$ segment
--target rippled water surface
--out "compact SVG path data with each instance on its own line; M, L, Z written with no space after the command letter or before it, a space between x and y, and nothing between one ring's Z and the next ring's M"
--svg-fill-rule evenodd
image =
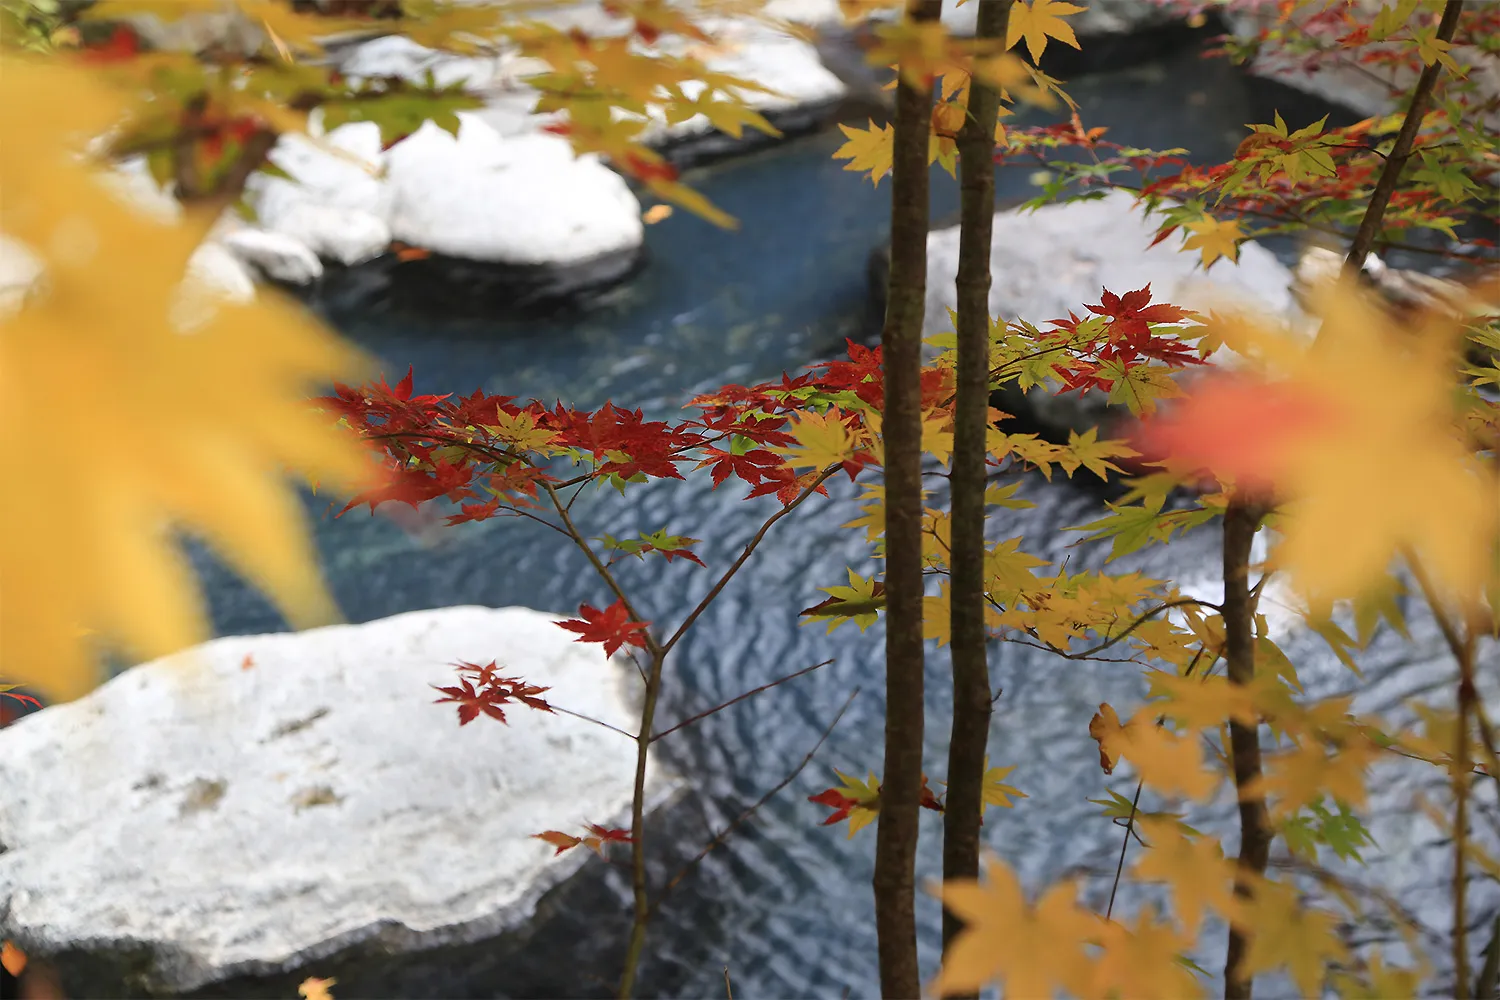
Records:
M882 631L798 626L796 612L845 577L845 566L870 571L869 551L860 534L839 527L851 518L853 489L843 481L775 528L753 560L711 607L670 661L661 718L671 722L809 664L834 657L833 665L727 710L664 743L675 770L693 779L688 806L713 823L736 814L795 768L856 686L862 690L814 763L680 888L653 929L646 989L688 996L723 995L723 966L730 966L739 997L873 995L877 992L870 880L874 830L848 841L805 797L829 785L832 766L858 774L880 766ZM419 392L486 391L594 406L608 399L668 417L691 393L725 383L761 380L832 355L843 338L870 335L866 258L885 239L888 181L877 190L828 158L842 139L835 132L806 139L689 178L742 223L739 233L722 232L681 213L648 230L649 268L588 313L536 322L444 323L366 314L332 317L345 332L384 361L393 378L413 364ZM1068 872L1086 872L1089 900L1102 901L1121 838L1087 799L1134 786L1101 774L1086 729L1099 701L1128 704L1140 694L1139 669L1129 664L1065 662L1017 645L1001 645L991 659L998 700L991 749L994 762L1017 765L1009 780L1030 795L1011 810L991 810L984 835L1034 887ZM323 561L341 606L353 622L451 604L520 605L559 613L608 599L582 559L542 527L503 519L452 529L406 525L361 513L317 524ZM698 477L637 489L625 503L611 490L580 499L577 514L590 534L662 529L706 539L699 551L711 571L680 563L629 565L620 573L642 608L659 623L679 622L776 506ZM1224 65L1187 55L1172 62L1073 82L1088 123L1111 126L1111 138L1144 146L1189 146L1204 159L1229 155L1255 113L1243 81ZM991 524L996 537L1026 534L1034 552L1096 566L1103 552L1046 548L1057 529L1096 517L1098 499L1071 486L1035 481L1023 488L1037 508L1004 513ZM268 605L223 572L206 566L219 631L248 634L285 627ZM1217 537L1210 529L1173 545L1140 566L1181 579L1203 575L1217 558ZM935 775L945 771L946 657L930 656L928 757ZM1310 686L1329 688L1345 682L1322 650L1294 643ZM936 874L940 820L926 813L921 875ZM925 955L936 956L939 910L927 899L920 910ZM942 175L933 196L936 218L956 209L956 187ZM1001 173L1001 198L1030 193L1025 171ZM1374 675L1390 676L1413 655L1394 646ZM1394 879L1422 882L1421 870L1398 851ZM1437 659L1436 645L1419 626L1420 654Z

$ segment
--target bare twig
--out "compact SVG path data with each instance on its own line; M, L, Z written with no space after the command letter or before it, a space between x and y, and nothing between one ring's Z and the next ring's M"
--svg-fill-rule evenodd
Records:
M850 694L834 718L822 732L814 745L790 773L732 821L676 873L666 884L651 907L650 912L654 913L668 894L705 858L715 849L723 844L730 834L788 785L805 769L839 723L861 689L857 686Z
M714 707L690 717L651 737L652 743L739 702L809 673L834 662L834 659L828 659L752 689Z

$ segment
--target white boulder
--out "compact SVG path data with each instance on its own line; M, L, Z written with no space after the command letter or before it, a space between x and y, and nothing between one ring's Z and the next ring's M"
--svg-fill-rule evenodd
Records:
M990 315L1008 320L1024 319L1040 326L1051 319L1084 314L1085 303L1098 303L1103 288L1122 295L1150 284L1153 301L1198 309L1238 305L1280 315L1290 314L1294 306L1291 272L1267 249L1251 241L1240 246L1238 264L1222 258L1205 272L1196 252L1180 252L1175 236L1153 247L1157 224L1147 220L1128 193L1112 192L1102 199L1047 206L1033 212L1003 211L995 215L992 245ZM928 244L928 271L924 337L952 331L948 310L956 305L959 228L931 232Z
M460 729L453 704L437 705L431 685L455 683L454 661L498 662L506 673L549 688L547 701L627 730L637 726L636 673L555 625L555 617L522 608L454 607L296 633L220 638L195 649L190 659L170 658L131 669L79 701L49 708L0 732L0 904L9 937L41 957L71 948L129 955L143 981L156 991L181 992L234 975L288 971L359 942L400 941L414 949L489 939L528 919L543 892L580 867L586 850L561 855L531 835L548 830L577 832L582 822L623 825L631 799L636 745L628 737L577 717L508 706L508 726L483 717ZM652 774L653 797L667 788L664 776Z
M1077 35L1090 36L1125 34L1181 20L1181 14L1159 0L1070 0L1074 5L1084 7L1082 11L1067 18L1067 22ZM970 0L943 0L942 20L953 34L972 35L975 28L978 5Z
M276 232L299 242L319 257L347 266L352 266L374 259L387 251L392 239L389 225L386 220L362 209L304 202L292 205L279 218Z
M225 234L220 241L223 246L242 261L270 279L298 285L310 284L322 276L323 268L318 256L303 243L281 233L252 228L244 228Z
M382 177L384 164L379 127L371 122L354 122L339 126L322 135L312 137L290 134L281 137L269 155L270 161L292 179L261 173L253 174L248 185L249 198L261 226L274 231L286 231L287 216L308 205L357 210L379 219L388 219L391 199Z
M395 239L450 256L517 265L563 265L639 247L644 238L639 203L623 178L592 156L576 157L567 141L546 133L504 138L476 115L459 112L461 124L456 138L430 121L387 153L387 175L392 197L391 230Z

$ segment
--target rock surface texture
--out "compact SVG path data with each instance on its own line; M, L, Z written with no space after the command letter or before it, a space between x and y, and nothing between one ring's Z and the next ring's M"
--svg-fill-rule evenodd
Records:
M131 669L80 701L47 709L0 732L0 906L8 936L61 968L71 995L178 994L232 979L301 969L331 956L408 954L497 938L525 924L543 893L581 867L583 849L559 857L533 833L624 821L631 798L635 751L628 737L576 717L512 707L505 725L483 717L460 729L452 704L437 705L431 684L454 684L453 661L498 662L508 673L548 687L547 700L628 730L635 722L636 673L556 626L554 617L522 608L455 607L306 632L222 638L197 648L188 663L173 657Z

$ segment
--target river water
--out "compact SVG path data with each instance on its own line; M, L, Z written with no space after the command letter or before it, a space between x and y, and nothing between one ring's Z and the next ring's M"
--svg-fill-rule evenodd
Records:
M815 760L673 895L653 928L643 988L657 994L722 997L726 965L741 997L868 996L877 993L871 895L873 828L850 841L806 797L833 783L832 766L858 775L880 767L882 631L798 626L797 611L822 599L817 588L843 582L847 566L869 574L873 564L861 533L839 527L853 516L853 489L841 479L828 499L815 499L779 525L669 661L661 719L668 724L805 666L833 657L833 664L706 720L662 743L673 770L691 779L687 805L714 826L737 813L797 766L856 686L862 690ZM679 214L648 230L649 266L628 284L581 312L540 320L448 323L386 315L334 315L333 323L383 361L393 380L414 364L417 392L492 392L593 406L607 400L668 418L692 393L727 383L759 381L834 355L845 337L869 337L873 328L866 278L867 255L887 237L888 180L878 190L829 158L842 139L835 131L693 174L689 179L743 224L732 234ZM998 700L990 749L993 763L1017 766L1008 780L1030 796L987 817L985 836L1034 889L1067 873L1084 874L1087 900L1102 906L1121 836L1087 799L1134 791L1129 778L1101 774L1087 724L1102 700L1128 708L1142 695L1138 666L1060 661L1018 645L997 645L991 659ZM558 613L609 599L582 559L543 528L512 518L450 528L405 526L360 512L332 520L318 507L317 541L331 586L351 622L455 604L521 605ZM675 626L776 506L731 485L718 491L702 476L635 489L626 501L607 490L580 499L576 514L589 534L660 530L706 539L698 550L711 569L651 562L622 569L623 582L649 618ZM1188 146L1203 160L1229 156L1249 121L1270 120L1260 95L1223 63L1186 54L1171 61L1072 82L1087 123L1111 126L1111 138L1147 147ZM1059 529L1097 517L1099 500L1087 491L1037 479L1021 490L1038 506L993 518L995 537L1026 535L1031 552L1088 566L1100 565L1105 551L1067 545ZM1418 621L1416 652L1397 642L1378 646L1370 671L1380 703L1402 684L1429 684L1445 669L1431 627ZM218 632L244 635L286 627L262 598L202 558ZM1211 527L1130 566L1185 581L1211 573L1219 540ZM1396 814L1386 884L1422 886L1440 878L1421 835ZM947 657L929 656L927 752L935 776L946 768ZM1289 644L1310 689L1333 690L1350 683L1323 648L1296 639ZM938 870L940 818L925 813L920 875ZM919 912L926 961L937 956L939 908L924 898ZM1032 189L1024 171L1001 171L1000 198L1027 196ZM956 210L956 186L936 173L935 218ZM1200 819L1232 815L1224 802Z

